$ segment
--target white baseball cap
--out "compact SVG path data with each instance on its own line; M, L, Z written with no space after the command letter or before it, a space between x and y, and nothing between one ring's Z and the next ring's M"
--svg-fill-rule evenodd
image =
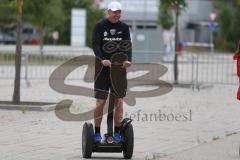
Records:
M108 4L108 10L117 11L118 10L122 10L122 6L119 2L115 1Z

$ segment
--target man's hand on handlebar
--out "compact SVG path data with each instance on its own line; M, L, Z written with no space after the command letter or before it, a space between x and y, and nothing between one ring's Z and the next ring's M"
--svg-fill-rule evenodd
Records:
M123 68L127 68L131 66L131 62L129 61L124 61L123 64Z
M101 62L104 66L109 67L111 67L112 64L110 60L102 60ZM131 62L129 61L125 61L121 64L123 68L127 68L131 66ZM113 63L113 66L115 64L116 66L116 63ZM119 65L118 62L117 64Z
M111 67L111 63L110 60L102 60L101 63L105 66Z

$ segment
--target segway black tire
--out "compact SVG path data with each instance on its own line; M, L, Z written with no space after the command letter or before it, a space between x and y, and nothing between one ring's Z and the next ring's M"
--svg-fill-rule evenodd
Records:
M124 159L131 159L133 154L134 144L134 133L132 124L129 124L127 128L124 130L123 135L124 140L123 147L123 155Z
M240 155L240 145L239 147L239 157Z
M93 133L94 133L93 126L91 123L85 123L83 127L82 134L82 152L83 158L91 158L93 149L93 144L94 140Z

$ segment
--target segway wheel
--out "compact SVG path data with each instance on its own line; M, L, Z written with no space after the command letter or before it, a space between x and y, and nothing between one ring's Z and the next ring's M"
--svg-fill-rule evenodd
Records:
M240 145L239 147L239 157L240 155Z
M129 124L127 128L123 131L123 137L124 141L123 146L123 153L124 159L131 159L133 154L134 142L134 135L133 128L132 124Z
M93 129L93 125L90 123L85 123L83 127L82 134L82 152L83 158L91 158L93 147L94 137L93 133L94 133Z

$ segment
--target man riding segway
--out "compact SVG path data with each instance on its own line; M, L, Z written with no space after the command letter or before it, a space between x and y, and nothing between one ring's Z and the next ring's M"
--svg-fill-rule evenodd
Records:
M92 123L86 122L83 127L82 138L82 152L84 158L90 158L93 151L94 152L123 152L123 157L127 159L132 158L134 142L134 137L133 128L131 124L132 119L126 118L122 120L123 110L123 97L126 97L127 85L126 68L130 67L132 54L131 47L131 42L129 28L127 25L119 20L121 16L122 7L119 2L111 2L108 6L108 17L95 25L93 33L93 49L95 56L94 95L96 99L96 107L94 113L94 119L95 129L93 129ZM100 129L103 114L103 110L109 94L109 101L107 121L107 134L104 135L104 139L103 141ZM114 122L114 135L113 132L113 120Z
M100 142L102 138L101 136L100 127L102 119L104 105L108 96L109 89L112 94L115 95L115 100L114 105L115 103L114 126L114 139L117 143L121 141L121 137L119 133L120 125L122 119L123 111L123 98L125 95L118 96L115 92L111 83L110 70L112 65L110 60L113 55L119 52L126 54L128 58L123 63L123 67L126 68L131 65L131 59L132 55L130 46L125 52L120 51L115 44L119 44L122 41L126 41L131 42L129 30L129 27L124 23L119 20L121 16L122 7L119 2L111 2L108 6L108 17L101 21L96 24L93 33L93 47L94 53L97 58L95 66L95 81L94 85L96 102L96 108L94 113L95 133L95 142Z

